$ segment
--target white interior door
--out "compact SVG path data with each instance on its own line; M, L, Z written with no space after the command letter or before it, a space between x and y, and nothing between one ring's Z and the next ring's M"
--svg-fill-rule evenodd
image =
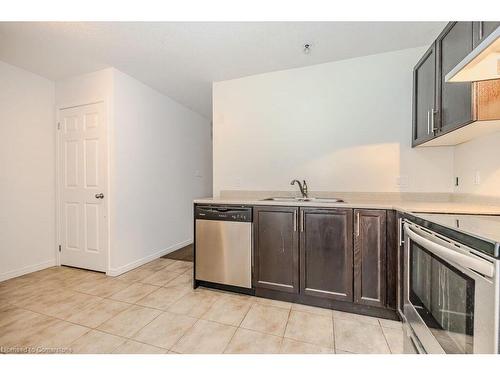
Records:
M106 120L104 108L104 103L98 103L59 110L59 132L60 178L60 216L60 238L61 252L60 256L61 264L99 271L106 271L108 250L107 201L107 163Z

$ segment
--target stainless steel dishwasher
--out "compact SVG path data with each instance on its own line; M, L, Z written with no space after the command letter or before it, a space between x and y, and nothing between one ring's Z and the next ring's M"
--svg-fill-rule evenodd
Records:
M216 206L196 206L195 211L195 280L245 288L252 288L251 278L252 274L252 207Z

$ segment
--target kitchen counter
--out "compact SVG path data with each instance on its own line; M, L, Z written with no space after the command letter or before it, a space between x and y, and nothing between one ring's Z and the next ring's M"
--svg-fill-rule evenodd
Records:
M312 207L321 207L330 208L334 207L355 208L380 209L393 209L401 212L440 213L469 214L500 215L500 204L447 201L445 202L431 201L416 201L394 200L387 199L383 200L376 199L372 200L368 200L365 198L352 198L343 203L312 202L292 201L269 201L258 198L253 198L245 197L241 198L233 197L221 197L219 198L211 198L195 199L194 203L199 204L237 205L260 206L266 205L271 206L289 206Z
M259 297L288 301L388 319L398 319L397 313L398 303L397 296L401 278L398 255L401 251L398 234L399 227L398 217L393 210L405 213L404 218L409 220L418 216L420 221L435 214L436 218L427 229L444 228L451 239L480 251L496 256L499 247L491 241L485 240L487 236L496 239L500 220L500 201L496 198L485 197L481 198L448 193L392 193L310 192L311 197L327 199L342 199L347 202L302 201L293 199L297 192L232 191L215 198L196 199L193 203L201 205L254 207L250 235L239 237L237 243L249 243L248 237L252 238L252 286ZM221 235L220 225L226 220L241 220L241 210L205 210L197 208L195 212L197 242L202 243L203 221L211 211L222 219L214 226L217 239L230 236ZM301 211L296 208L350 208L341 212L331 210L323 212ZM195 278L195 282L210 286L210 280ZM270 197L293 198L289 200L265 200ZM326 232L335 234L335 241L331 241L332 236L324 236ZM485 238L480 243L474 239L478 236ZM307 255L308 262L299 261ZM361 254L371 254L368 259ZM355 213L350 209L361 209ZM362 209L377 210L366 212Z

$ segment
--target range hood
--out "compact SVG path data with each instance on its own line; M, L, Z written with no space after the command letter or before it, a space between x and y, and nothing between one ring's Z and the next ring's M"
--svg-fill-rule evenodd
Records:
M445 76L445 82L467 82L487 80L500 79L500 27L499 27L487 37L453 69Z

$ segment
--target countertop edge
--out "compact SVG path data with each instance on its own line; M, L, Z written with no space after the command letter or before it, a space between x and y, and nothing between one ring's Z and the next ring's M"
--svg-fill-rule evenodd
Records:
M321 208L349 208L372 209L383 209L409 213L438 213L461 214L492 215L500 215L500 206L457 202L373 202L357 201L344 203L306 202L283 202L248 199L220 198L203 198L192 201L195 204L240 205L255 206L277 206Z

